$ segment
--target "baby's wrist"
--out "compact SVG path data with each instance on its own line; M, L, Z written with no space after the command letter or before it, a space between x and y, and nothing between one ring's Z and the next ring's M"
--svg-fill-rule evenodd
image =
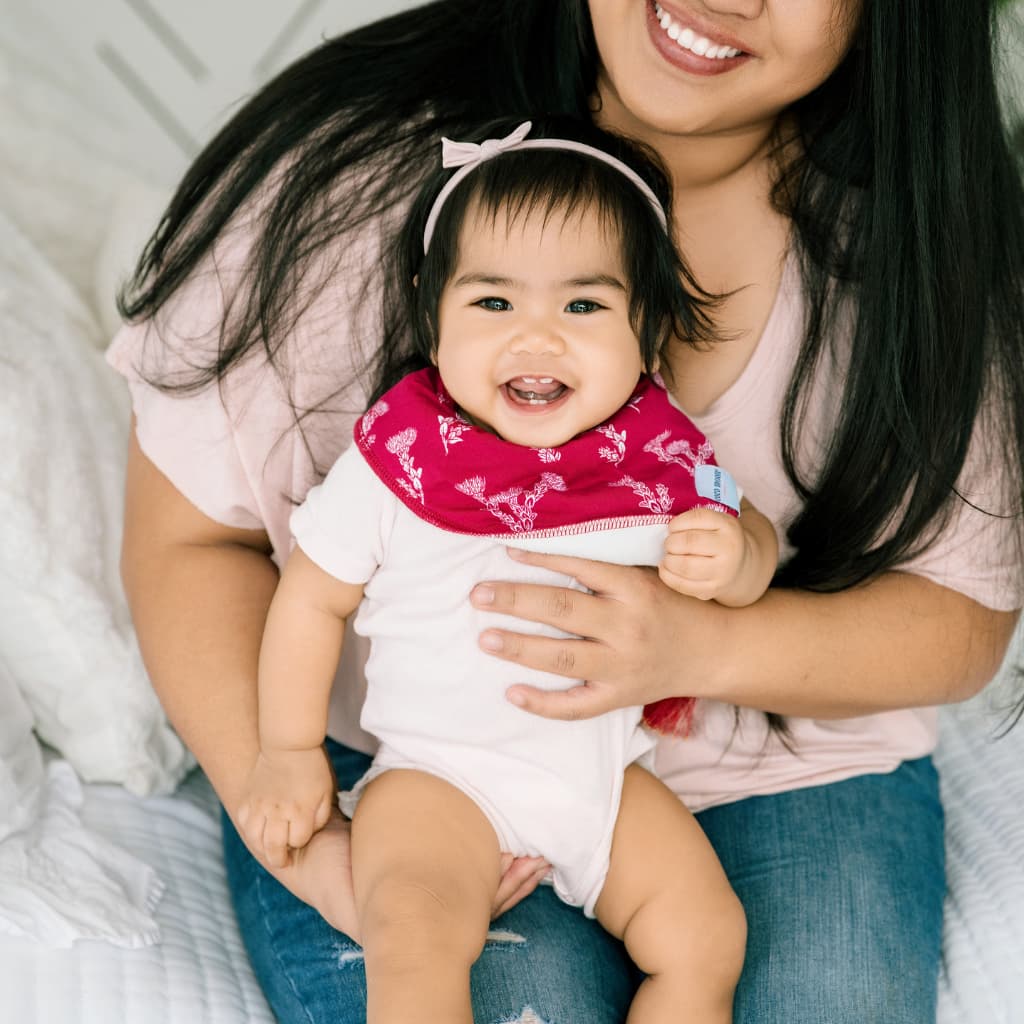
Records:
M752 603L760 597L768 583L762 580L760 551L757 539L745 530L742 535L742 551L732 578L720 588L713 600L730 607L741 607Z

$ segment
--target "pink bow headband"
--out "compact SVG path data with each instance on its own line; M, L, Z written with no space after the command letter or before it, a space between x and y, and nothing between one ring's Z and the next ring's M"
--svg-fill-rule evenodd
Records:
M527 120L503 139L488 139L481 143L457 142L442 137L442 166L459 168L446 183L437 196L429 213L424 231L423 245L424 253L428 250L441 208L454 190L468 175L482 163L503 153L528 149L566 150L580 153L601 161L618 170L643 194L655 211L662 226L667 230L666 213L652 190L635 171L616 158L594 147L567 139L549 138L526 139L533 124Z

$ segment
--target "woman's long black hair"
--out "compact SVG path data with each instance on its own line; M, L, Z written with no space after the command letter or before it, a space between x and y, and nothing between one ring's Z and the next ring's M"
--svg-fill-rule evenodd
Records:
M131 322L154 316L205 258L237 213L267 199L261 190L271 182L269 205L262 205L258 239L247 269L247 292L232 297L216 359L187 376L164 382L169 389L192 391L218 380L253 349L262 347L278 372L288 375L281 346L301 312L296 295L307 304L325 283L322 256L338 248L365 223L410 201L436 164L440 136L467 137L498 116L521 121L548 115L587 117L593 70L582 41L587 25L582 2L440 0L325 42L296 62L255 95L205 147L185 175L118 300L122 316ZM394 375L388 364L407 357L408 328L403 309L388 300L383 311L379 344L370 368L376 380ZM338 185L361 166L373 169L356 187ZM401 218L391 218L392 254Z
M958 507L956 486L978 418L987 417L985 438L1006 478L1006 498L986 512L1024 519L1024 189L1000 111L993 71L994 0L866 0L857 41L832 77L793 108L804 157L780 169L773 199L792 222L808 303L807 330L785 407L782 442L786 468L805 504L788 533L796 554L780 570L777 583L823 591L846 588L899 565L924 548ZM202 152L189 171L121 297L122 314L133 321L154 315L187 278L237 211L254 198L273 172L276 186L251 256L248 290L224 324L218 358L175 387L203 387L223 377L242 356L261 346L280 373L288 373L279 348L298 314L294 296L306 293L317 259L363 221L408 202L435 163L439 136L459 138L493 117L587 116L598 70L585 0L441 0L327 42L281 74L249 102ZM852 359L823 463L811 471L797 460L802 411L817 367L849 308L853 309ZM409 358L409 323L400 303L384 308L381 341L370 369L376 382L390 379ZM338 190L339 178L360 164L375 168L361 189ZM396 229L388 239L397 261Z

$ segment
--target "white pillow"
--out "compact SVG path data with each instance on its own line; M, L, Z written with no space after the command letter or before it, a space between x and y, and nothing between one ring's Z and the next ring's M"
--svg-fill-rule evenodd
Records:
M83 824L81 819L82 787L67 761L50 759L48 766L33 731L33 716L5 663L0 659L0 934L29 938L47 947L67 947L79 939L103 939L120 946L136 947L157 942L160 932L152 911L163 892L163 884L150 867Z
M44 777L42 753L33 731L33 721L31 713L20 693L12 676L0 659L0 843L12 835L22 831L36 819L42 794Z
M118 782L137 794L171 791L193 763L168 724L144 672L118 574L124 468L129 408L123 384L105 365L97 348L101 331L73 289L0 210L0 451L0 639L0 656L32 712L38 735L61 752L84 780Z

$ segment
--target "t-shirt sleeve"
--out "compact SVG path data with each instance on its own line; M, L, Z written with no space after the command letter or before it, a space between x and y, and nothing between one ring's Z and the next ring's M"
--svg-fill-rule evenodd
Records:
M290 519L291 530L297 544L309 558L325 571L339 580L355 584L365 584L384 561L399 502L371 469L356 446L352 445L338 459L322 483L310 489L303 504L294 511Z
M993 610L1012 611L1024 607L1024 568L1021 564L1019 538L1020 524L1019 513L1013 514L1019 503L1008 484L1012 476L999 454L987 450L981 434L978 430L957 486L958 495L950 520L934 544L901 568L958 591Z
M261 344L255 344L217 380L197 380L220 360L223 338L237 328L250 303L250 252L258 226L247 209L219 235L215 245L151 319L123 327L107 350L107 362L126 379L130 391L140 447L148 458L192 504L213 520L235 528L266 530L280 565L290 548L289 515L327 465L332 465L350 438L352 421L365 406L363 371L372 343L360 341L380 336L371 329L378 307L374 268L380 244L378 225L369 222L350 238L337 261L326 260L300 282L309 295L295 298L298 315L289 325L270 363Z
M1014 553L1017 548L1015 532L1019 527L1016 519L988 514L961 502L950 524L935 545L899 568L953 589L994 610L1011 611L1024 607L1024 589L1021 567Z
M156 381L185 380L215 347L222 306L220 291L211 281L188 282L175 302L172 315L121 328L106 352L107 363L125 378L130 393L138 442L144 454L194 506L213 520L235 528L256 529L264 526L257 499L236 446L236 432L224 400L223 390L214 383L195 390L170 390L157 386Z
M234 435L215 386L199 394L182 397L170 395L136 377L129 368L122 369L108 355L108 360L127 377L136 424L136 434L141 450L187 499L207 517L228 526L243 529L260 529L264 525L258 512L256 500L235 446Z

